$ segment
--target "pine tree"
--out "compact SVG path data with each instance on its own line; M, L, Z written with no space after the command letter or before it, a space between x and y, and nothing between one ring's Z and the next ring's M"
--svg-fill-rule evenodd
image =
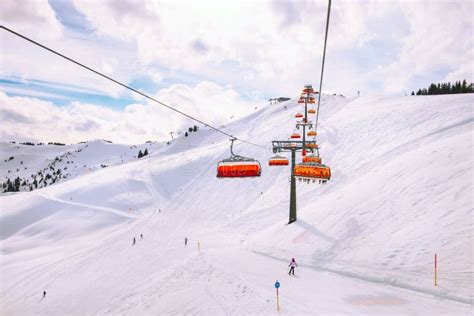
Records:
M138 157L138 158L142 158L143 156L143 154L141 150L139 150Z
M415 93L413 90L411 93L412 96L416 94Z
M433 88L434 84L432 83L431 83L428 89L427 93L429 94L433 94L434 93L434 89Z
M17 177L14 182L14 189L17 193L19 191L21 183L21 181L19 177Z
M188 137L188 132L185 132L185 137Z
M461 83L462 82L458 81L456 83L456 92L454 93L461 93L461 89L462 89L461 87Z
M148 155L148 151L147 148L146 148L143 154L143 156L144 156Z
M416 95L426 95L449 94L470 93L474 92L473 84L468 84L465 78L464 80L455 82L451 84L450 82L444 83L436 83L438 84L431 83L428 89L419 89Z
M195 124L193 130L195 132L197 132L198 128L197 124L196 126Z
M7 187L8 188L4 191L7 192L15 192L15 189L12 183L13 182L8 182Z

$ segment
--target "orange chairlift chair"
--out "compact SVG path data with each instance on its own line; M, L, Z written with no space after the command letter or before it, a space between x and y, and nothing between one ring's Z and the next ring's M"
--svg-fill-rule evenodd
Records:
M326 183L331 177L331 171L329 167L320 163L314 162L304 162L295 165L294 170L294 176L299 179L309 183L311 181L315 182L318 181L321 183Z
M236 178L259 177L262 171L260 163L254 159L233 154L233 143L236 139L231 139L231 144L230 149L231 153L231 157L223 160L218 163L217 168L217 178Z
M289 165L289 161L286 157L278 156L280 155L275 155L275 156L270 158L269 161L269 166L284 166Z

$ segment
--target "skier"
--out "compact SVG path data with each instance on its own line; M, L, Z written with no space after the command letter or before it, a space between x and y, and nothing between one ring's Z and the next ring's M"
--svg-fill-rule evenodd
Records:
M144 236L143 238L143 234L140 234L140 240L143 240Z
M189 238L185 237L185 246L187 246L188 239Z
M294 269L296 268L294 267L298 267L297 266L296 262L294 258L293 257L289 265L290 269L288 273L290 276L291 274L295 275Z
M46 295L46 291L43 291L43 299L44 299Z
M135 245L136 241L136 239L137 238L133 237L133 241L132 246Z

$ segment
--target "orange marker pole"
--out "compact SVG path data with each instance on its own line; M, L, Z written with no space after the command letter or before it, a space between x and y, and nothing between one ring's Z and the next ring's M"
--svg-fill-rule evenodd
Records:
M438 286L437 279L437 254L435 253L434 269L434 285L437 286Z

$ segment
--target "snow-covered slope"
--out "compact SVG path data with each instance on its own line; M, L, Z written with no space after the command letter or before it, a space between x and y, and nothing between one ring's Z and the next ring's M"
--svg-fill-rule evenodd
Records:
M415 97L367 97L348 99L338 96L324 96L321 108L319 139L323 161L332 168L332 180L326 185L298 183L298 222L288 226L289 168L267 167L266 162L271 155L270 140L287 138L293 130L294 114L301 106L293 101L269 106L225 127L229 133L268 146L267 150L241 143L235 145L237 154L259 158L263 168L262 177L254 179L215 179L215 163L229 155L227 139L213 131L202 129L154 151L148 157L87 173L65 182L34 191L1 196L1 310L8 314L53 313L69 314L100 313L138 314L175 313L224 314L270 314L275 312L274 281L281 280L281 312L291 314L345 313L368 314L469 314L473 312L473 139L473 95ZM296 278L288 277L286 269L290 257L295 257L299 265ZM433 286L433 260L436 252L439 259L439 287ZM190 240L188 246L183 245L185 235ZM137 237L137 244L132 246L132 237ZM49 294L41 299L43 289Z
M0 142L0 185L7 184L7 180L13 182L16 178L20 179L21 185L18 191L30 191L63 181L77 176L103 168L128 162L137 159L138 151L154 151L161 148L164 144L154 142L138 145L131 145L115 144L101 140L97 140L71 145L62 145L44 144L40 145ZM7 193L6 187L3 187L0 193Z

